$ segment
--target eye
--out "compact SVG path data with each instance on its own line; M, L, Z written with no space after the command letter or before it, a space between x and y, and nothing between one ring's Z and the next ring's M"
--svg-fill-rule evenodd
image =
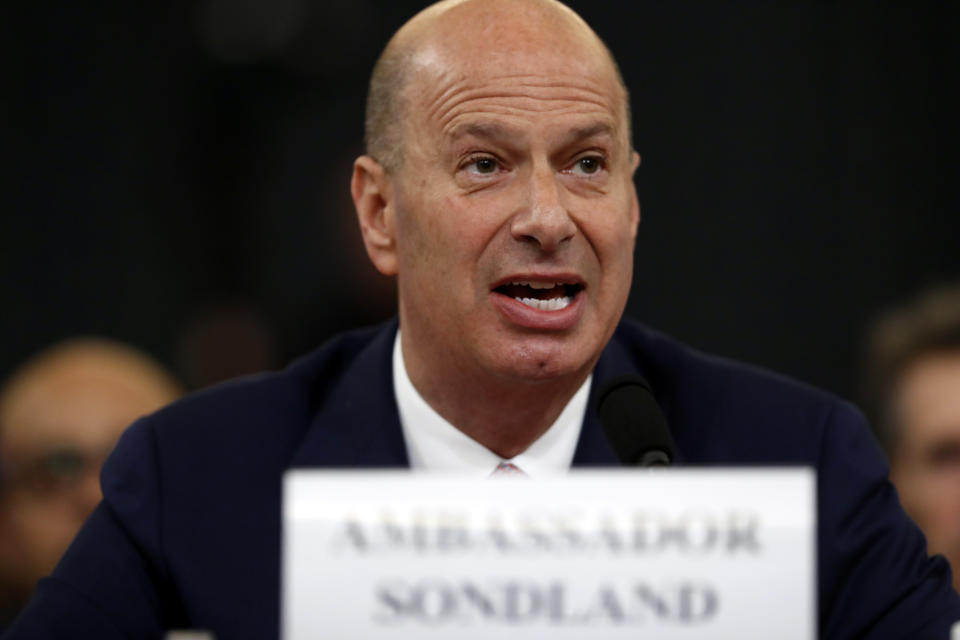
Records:
M573 174L588 175L594 175L604 168L605 164L605 158L598 155L588 155L577 159L570 170Z
M475 156L467 159L463 167L473 173L486 175L490 175L496 173L500 167L498 160L490 156Z
M474 161L474 165L479 173L492 173L496 171L497 167L496 161L490 158L481 158Z
M584 173L591 174L596 172L600 167L600 162L598 158L592 157L587 157L579 160L578 163L580 168Z

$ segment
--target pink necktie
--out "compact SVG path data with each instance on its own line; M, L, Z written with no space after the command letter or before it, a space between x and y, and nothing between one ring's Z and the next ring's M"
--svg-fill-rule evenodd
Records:
M522 470L511 462L501 461L489 476L492 477L506 477L510 476L517 477L529 477Z

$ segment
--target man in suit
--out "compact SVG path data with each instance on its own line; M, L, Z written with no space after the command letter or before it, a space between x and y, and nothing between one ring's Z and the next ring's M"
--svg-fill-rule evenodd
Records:
M103 472L104 500L51 578L41 582L37 596L11 637L141 637L175 626L208 628L225 638L273 636L279 627L280 478L289 466L455 468L486 476L506 460L534 477L580 465L618 465L590 400L594 390L619 373L641 373L648 379L673 429L679 464L808 464L818 468L820 633L827 638L943 638L960 609L943 559L926 560L922 536L898 506L881 456L858 413L831 397L774 376L699 354L621 317L631 278L638 209L632 176L639 158L630 145L628 95L608 50L578 15L553 0L468 0L435 4L408 22L389 43L372 74L367 123L368 154L356 161L351 187L366 248L378 270L397 277L400 318L381 327L344 335L280 373L197 394L135 424L127 431Z
M640 160L630 143L625 89L605 47L572 12L535 2L499 8L521 24L527 19L541 29L548 13L559 17L554 33L505 29L492 47L475 21L487 19L485 8L470 3L451 7L443 4L428 9L394 36L372 74L367 133L368 155L357 159L351 186L368 255L381 272L398 278L401 358L414 388L437 413L465 435L507 460L523 451L545 433L586 380L621 317L630 286L639 210L632 175Z

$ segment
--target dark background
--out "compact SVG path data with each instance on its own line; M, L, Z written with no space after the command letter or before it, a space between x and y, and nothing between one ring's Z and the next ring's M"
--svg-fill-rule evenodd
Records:
M351 161L360 150L364 89L373 61L391 32L425 3L390 0L204 0L155 3L39 0L0 8L6 72L0 106L3 171L0 186L0 377L42 346L65 336L94 333L126 340L145 348L194 386L245 368L279 366L345 328L377 321L393 313L392 284L367 265L347 194ZM877 311L930 284L960 276L956 97L960 2L869 3L672 0L644 2L570 2L612 47L633 94L635 144L644 159L637 180L643 216L629 313L702 349L761 364L851 397L856 389L857 362L867 322Z

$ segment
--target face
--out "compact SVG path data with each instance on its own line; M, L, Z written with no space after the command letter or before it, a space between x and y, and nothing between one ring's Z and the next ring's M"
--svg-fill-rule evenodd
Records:
M28 591L39 578L50 573L86 518L100 500L99 473L101 465L125 427L135 419L171 399L169 395L137 383L128 371L96 370L86 367L61 369L21 389L16 398L6 406L2 416L2 465L5 475L0 503L0 557L3 579L22 591Z
M504 53L453 30L451 39L419 52L410 89L402 166L391 177L391 203L405 358L410 369L444 370L512 383L586 377L620 319L630 286L638 210L632 175L638 161L629 144L624 97L608 60L595 41L569 34L543 39L535 30ZM511 41L506 33L497 42Z
M900 445L892 461L891 477L898 489L905 509L926 534L930 553L943 553L953 565L955 586L960 587L960 468L960 352L924 357L907 370L901 382L897 399L897 418L900 429Z

